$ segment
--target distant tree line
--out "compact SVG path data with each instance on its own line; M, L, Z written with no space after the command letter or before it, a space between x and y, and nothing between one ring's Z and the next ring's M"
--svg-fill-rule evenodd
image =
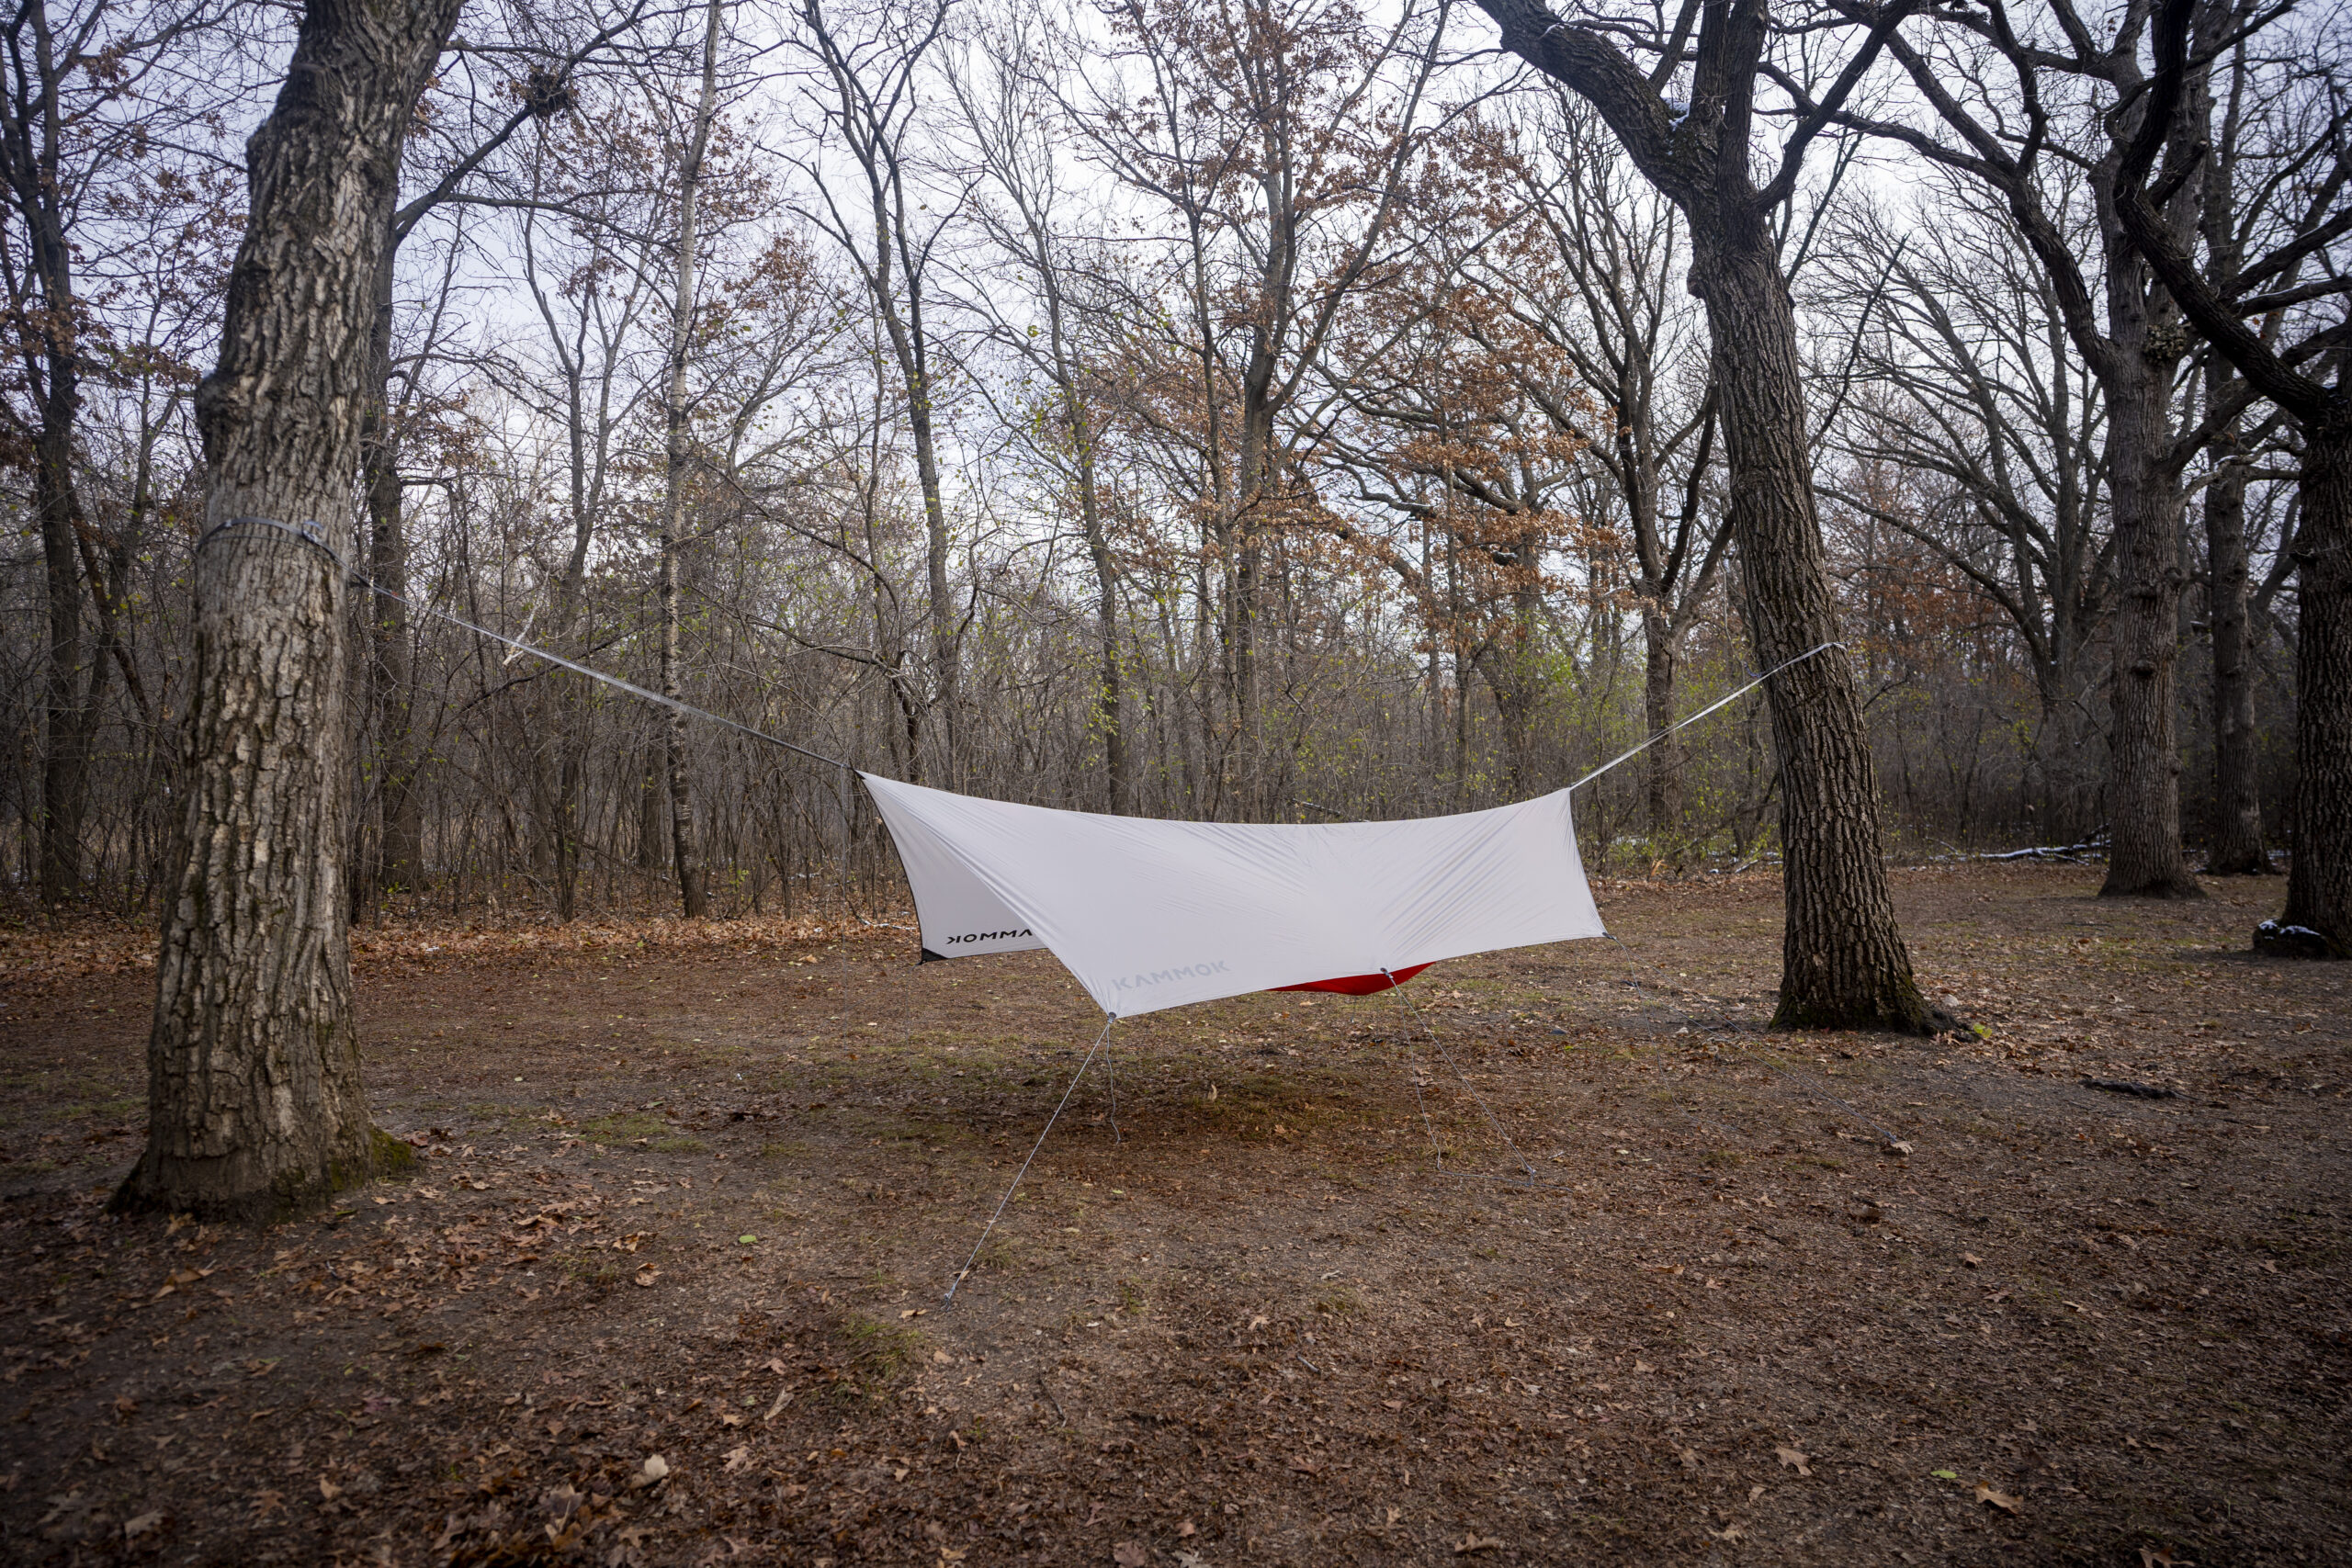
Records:
M2183 0L2164 7L1687 4L1565 22L1518 0L1364 10L1331 0L1119 0L1057 10L965 0L809 0L769 6L514 0L468 6L422 91L374 273L358 476L342 507L350 567L398 597L350 594L340 897L352 914L791 909L881 895L892 867L872 810L842 772L603 690L423 612L430 605L858 765L934 785L1082 809L1239 820L1311 820L1459 811L1555 788L1805 644L1847 645L1589 787L1577 813L1589 864L1615 871L1757 863L1822 825L1825 859L2107 840L2114 891L2195 895L2194 873L2263 874L2324 806L2311 758L2352 768L2308 705L2344 701L2311 584L2332 580L2312 475L2342 400L2348 164L2343 17ZM295 39L282 13L208 0L28 2L0 25L1 494L16 541L0 573L0 812L7 881L43 905L153 910L174 885L199 652L191 616L207 479L203 399L244 227L247 149Z

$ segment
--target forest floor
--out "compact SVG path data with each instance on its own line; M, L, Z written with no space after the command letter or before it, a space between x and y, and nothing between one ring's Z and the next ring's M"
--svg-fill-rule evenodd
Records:
M266 1233L104 1213L141 1140L152 940L138 931L9 932L0 942L0 1239L17 1282L0 1294L0 1557L17 1562L1198 1564L1507 1562L2261 1563L2352 1562L2352 1023L2347 967L2270 961L2245 951L2279 883L2214 882L2207 903L2099 902L2097 867L1983 865L1897 873L1899 909L1925 981L1983 1030L1957 1042L1765 1032L1779 957L1779 884L1768 875L1597 889L1620 938L1440 964L1396 999L1254 996L1118 1024L1116 1134L1098 1060L951 1306L941 1299L1102 1021L1044 953L914 966L911 935L762 922L360 931L356 964L373 1112L417 1149L413 1170ZM1430 1026L1546 1186L1503 1185L1515 1162L1422 1026ZM2088 1077L2172 1091L2149 1099L2086 1086Z

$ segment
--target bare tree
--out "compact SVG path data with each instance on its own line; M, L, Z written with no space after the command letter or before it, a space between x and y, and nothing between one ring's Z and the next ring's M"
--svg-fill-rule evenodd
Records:
M2100 382L2107 412L2106 448L2118 573L2107 798L2112 841L2104 896L2204 897L2188 868L2181 838L2177 680L2184 469L2203 444L2203 433L2174 429L2174 379L2189 345L2172 300L2134 253L2115 205L2120 159L2143 111L2145 6L2125 6L2103 34L2080 18L2069 0L2054 0L2046 36L2016 33L2005 10L1984 18L1956 9L1938 13L1944 26L1917 45L1897 33L1888 43L1940 130L1845 113L1837 117L1894 140L1996 191L2051 282L2075 350ZM2084 196L2096 208L2096 268L2087 267L2061 206L2074 189L2044 172L2051 162L2086 174ZM2064 90L2100 96L2103 106L2068 118L2051 105ZM2177 192L2165 220L2179 231L2194 225L2194 201ZM1884 14L1846 6L1854 19Z
M359 468L364 384L377 265L393 212L404 132L458 10L458 0L382 8L317 0L304 15L285 85L268 118L247 144L253 206L230 286L220 366L197 395L208 465L207 530L195 574L197 669L190 698L185 853L167 908L150 1048L150 1140L117 1202L224 1214L272 1213L369 1175L395 1147L367 1118L350 987L345 856L349 762L345 706L352 484Z
M409 142L410 162L424 167L424 187L395 210L376 278L363 474L368 524L368 555L369 581L388 592L360 607L368 626L368 689L376 788L381 799L382 829L378 854L363 857L351 881L355 906L364 912L386 886L413 886L422 876L422 766L409 705L408 543L403 514L401 437L432 351L422 349L396 367L394 347L399 257L403 245L435 214L496 198L479 196L473 187L501 150L527 127L546 125L575 106L577 71L636 28L650 0L631 0L626 9L579 42L535 43L531 37L547 20L524 10L516 42L493 51L459 41L462 88L440 77L440 92L466 111L437 113L423 121L430 140ZM519 78L480 67L477 62L519 54L533 62ZM560 860L569 841L560 821L555 835ZM441 301L446 305L452 267L443 268Z
M2352 333L2340 304L2352 284L2331 262L2330 249L2352 230L2352 151L2346 143L2340 49L2318 84L2314 134L2287 158L2302 197L2287 233L2257 258L2222 253L2213 276L2194 263L2179 227L2166 220L2165 208L2191 186L2198 164L2211 151L2209 73L2214 61L2247 25L2232 7L2203 8L2194 0L2162 0L2152 23L2155 68L2132 139L2118 159L2118 221L2192 323L2257 391L2292 418L2302 435L2300 527L2286 550L2296 565L2298 711L2293 852L2284 913L2257 935L2257 944L2287 953L2352 958L2352 389L2346 368ZM2315 300L2334 303L2305 336L2278 347L2245 321ZM2315 260L2321 276L2298 285L2295 275Z
M1772 27L1763 0L1687 1L1670 35L1645 39L1657 63L1642 71L1614 40L1641 29L1559 17L1536 0L1477 0L1500 29L1504 46L1588 100L1645 176L1684 213L1693 248L1689 285L1707 307L1730 491L1729 522L1739 557L1747 623L1759 660L1774 667L1840 638L1812 485L1809 420L1794 317L1772 215L1795 192L1809 145L1860 81L1910 6L1901 0L1881 10L1815 107L1798 116L1762 186L1754 178L1752 141ZM1782 987L1774 1021L1783 1027L1880 1027L1923 1032L1952 1025L1922 996L1894 919L1885 872L1871 755L1849 665L1835 656L1811 658L1775 677L1769 688L1781 769L1786 900ZM1686 48L1694 49L1688 103L1668 105L1664 91L1683 68Z
M1730 536L1723 512L1709 490L1719 400L1686 306L1676 303L1685 254L1679 215L1603 137L1593 114L1563 92L1558 118L1540 127L1549 157L1520 167L1527 213L1517 241L1482 247L1468 263L1473 275L1569 363L1600 406L1600 418L1555 394L1540 400L1554 423L1584 442L1588 461L1604 478L1601 492L1621 516L1643 628L1645 727L1651 734L1667 730L1675 720L1679 672L1685 638L1714 591ZM1684 814L1682 740L1669 735L1645 756L1647 820L1652 839L1667 841L1680 834Z
M1850 376L1858 387L1831 424L1832 439L1869 475L1900 475L1894 491L1833 482L1829 494L1924 546L1962 574L2010 625L2041 708L2033 750L2041 776L2041 826L2073 842L2097 827L2095 655L2111 607L2112 536L2108 533L2101 389L2071 349L2054 290L2002 213L1973 211L1964 191L1942 189L1932 206L1894 218L1861 211L1846 227L1816 302L1823 312L1854 323Z
M1379 276L1408 199L1408 180L1432 132L1429 102L1451 2L1403 7L1383 30L1351 6L1300 5L1294 0L1120 0L1113 17L1149 84L1141 99L1089 118L1093 148L1121 179L1163 206L1184 228L1183 290L1198 361L1210 457L1210 523L1219 563L1229 575L1222 626L1245 815L1268 809L1269 749L1258 656L1267 553L1295 502L1289 418L1349 306Z
M10 339L9 395L0 398L0 424L33 474L31 509L38 521L46 576L48 638L44 674L40 890L51 906L77 897L82 890L90 756L117 649L116 611L75 474L86 383L108 375L107 333L85 295L84 272L94 261L85 234L108 205L106 194L189 113L157 87L160 60L211 19L206 1L134 9L94 0L26 0L0 20L0 300ZM85 600L100 623L95 644L85 630Z
M1042 331L1006 320L990 307L988 288L973 290L996 341L1033 367L1050 389L1051 407L1029 420L1008 419L1061 479L1077 509L1080 534L1093 574L1099 670L1095 723L1102 742L1104 808L1115 814L1131 808L1133 788L1122 691L1118 568L1114 562L1099 468L1103 421L1095 405L1092 372L1084 358L1080 268L1068 239L1057 231L1057 206L1066 195L1056 158L1057 127L1047 116L1062 93L1040 78L1051 70L1034 20L1014 16L977 44L975 66L950 73L950 81L984 171L1003 203L979 202L975 213L996 250L1025 281L1044 317Z
M707 0L701 58L700 92L679 166L678 226L674 254L674 285L663 397L664 463L659 528L660 682L662 694L675 702L681 697L678 570L684 491L691 461L687 382L695 329L698 200L718 101L718 58L723 0ZM695 919L707 913L707 902L695 841L694 808L686 764L684 713L673 706L664 716L664 751L673 865L684 915Z
M967 617L958 614L950 585L951 544L937 442L938 347L928 314L932 259L958 204L947 200L933 213L920 188L914 154L926 59L945 28L948 0L913 0L910 7L885 0L869 15L873 37L855 41L841 33L820 0L805 0L800 15L827 84L823 119L853 165L855 197L836 197L832 184L814 161L806 164L821 202L809 215L850 259L865 289L903 386L925 522L933 699L943 716L943 773L949 788L962 777L961 638Z
M555 585L549 637L576 655L588 652L590 558L611 503L622 433L651 390L628 378L643 319L656 302L654 202L640 179L625 175L627 152L645 145L642 129L608 105L600 129L552 118L533 147L521 181L520 269L545 333L546 360L496 367L515 396L561 429L566 537L560 561L547 570ZM588 736L574 686L546 697L538 726L558 755L547 813L557 918L569 920L576 911L582 835L579 819ZM654 850L662 835L658 822L641 848Z

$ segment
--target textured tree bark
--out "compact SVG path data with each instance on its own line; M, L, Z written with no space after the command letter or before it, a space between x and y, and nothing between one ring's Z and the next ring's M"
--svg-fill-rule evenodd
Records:
M2259 797L2253 664L2248 637L2250 566L2245 531L2245 450L2239 420L2223 422L2209 448L2214 467L2204 493L2209 620L2211 642L2211 720L2215 744L2213 818L2205 869L2208 875L2270 874L2264 840ZM2237 209L2242 103L2248 62L2242 47L2232 61L2224 97L2232 107L2200 164L2199 231L2206 246L2208 270L2222 288L2234 290L2245 261L2245 237ZM2245 384L2224 355L2208 355L2204 401L2209 420L2233 405ZM2188 101L2190 123L2212 124L2215 86L2211 65L2180 82ZM2201 51L2216 50L2223 31L2238 24L2229 6L2204 7L2199 19Z
M2219 468L2205 489L2203 505L2208 559L2209 607L2212 656L2211 718L2216 745L2213 821L2205 870L2208 875L2267 874L2271 870L2264 844L2258 788L2254 672L2248 637L2249 563L2245 531L2245 481L2239 434L2233 423L2213 444ZM2235 378L2217 373L2209 406L2229 394Z
M63 164L74 117L60 107L64 79L85 67L69 43L62 51L45 4L32 0L0 25L13 69L7 89L0 94L0 174L21 235L26 268L8 291L20 306L8 323L22 381L38 413L29 431L33 473L33 508L41 537L49 626L44 680L39 881L43 903L54 907L81 894L90 750L97 720L105 671L86 639L82 601L85 592L105 592L95 578L85 589L83 523L74 470L76 423L82 405L78 330L82 321L69 228L78 195Z
M1807 132L1792 138L1774 184L1758 189L1751 175L1753 101L1768 21L1762 0L1704 6L1690 103L1670 113L1655 81L1634 68L1605 35L1555 16L1536 0L1476 0L1499 27L1505 46L1579 93L1602 117L1645 174L1689 219L1694 250L1689 285L1706 308L1730 487L1728 524L1741 559L1745 615L1758 657L1768 668L1839 637L1822 549L1812 476L1808 418L1792 307L1768 216L1782 189L1792 188ZM1773 1025L1785 1028L1881 1028L1925 1033L1956 1026L1921 995L1891 908L1869 744L1849 662L1834 652L1809 659L1774 678L1767 688L1780 765L1786 917L1782 987ZM1882 8L1868 44L1849 62L1831 98L1840 102L1908 7L1901 0Z
M2003 197L2019 235L2036 254L2067 332L2107 398L2109 491L2118 589L2112 637L2109 767L2105 805L2111 835L2109 874L2101 895L2201 898L2179 840L2177 669L2180 588L2181 471L2192 453L2171 438L2172 374L2190 344L2174 318L2171 292L2153 286L2120 208L2139 175L2126 176L2126 148L2142 141L2147 99L2136 23L2126 21L2100 46L2081 28L2066 33L2067 51L2036 51L2002 27L1993 36L2023 83L2074 78L2114 91L2114 107L2099 122L2107 146L2083 171L2097 220L2106 309L2101 321L2078 252L2080 242L2050 211L2040 169L2046 139L1996 131L1947 90L1945 57L1922 53L1896 39L1889 46L1964 152L1892 122L1870 121L1872 130L1984 180ZM2171 243L2188 234L2194 205L2176 182L2165 216L2146 214Z
M2156 63L2140 130L2124 159L2117 188L2117 214L2132 240L2193 326L2259 391L2299 423L2306 451L2299 491L2302 522L2288 548L2298 572L2298 773L2287 908L2279 922L2266 922L2255 934L2255 948L2295 955L2352 958L2352 390L2336 364L2333 385L2304 375L2249 327L2232 276L2220 290L2198 271L2143 187L2160 145L2165 149L2167 171L2182 170L2190 151L2204 152L2201 129L2174 123L2185 98L2194 103L2187 46L2196 0L2161 0L2150 32Z
M1773 1024L1784 1028L1880 1027L1918 1032L1952 1025L1920 993L1894 919L1883 860L1871 757L1849 662L1835 649L1783 671L1767 687L1781 776L1786 918L1781 992ZM1768 669L1841 637L1823 553L1812 481L1807 417L1792 305L1766 227L1758 216L1751 222L1692 224L1698 247L1693 283L1707 310L1730 484L1729 525L1741 559L1746 616L1758 661Z
M721 14L719 0L711 0L707 9L700 94L691 140L682 166L674 300L665 398L665 479L659 545L660 677L662 693L674 702L682 698L679 671L678 561L684 482L691 457L685 385L693 344L699 188L716 105L716 64ZM673 857L684 915L697 919L707 914L707 901L695 840L695 819L685 753L684 715L673 706L662 716Z
M230 284L219 367L200 386L196 402L207 463L207 530L194 566L194 652L186 747L187 791L182 858L171 879L150 1049L150 1142L116 1202L227 1216L269 1216L363 1179L406 1153L370 1126L363 1100L349 981L344 828L351 787L345 701L354 480L358 468L376 266L389 229L405 129L458 9L458 0L315 0L304 15L288 76L270 116L247 144L251 210ZM315 543L242 518L315 528Z
M2110 333L2116 343L2107 380L2110 499L2118 581L2114 624L2107 810L2111 835L2109 871L2101 897L2204 897L2188 867L2180 831L2177 701L2178 610L2184 578L2179 554L2182 502L2177 475L2169 468L2172 356L2154 351L2142 267L2118 244L2111 246L2109 284Z
M85 639L82 606L85 591L77 535L79 521L72 472L72 420L79 401L69 355L51 353L49 394L43 398L43 427L35 443L34 502L42 537L49 615L40 828L40 889L43 902L54 908L78 897L83 882L83 828L86 808L88 768L96 671Z
M2339 391L2332 405L2306 418L2304 469L2301 482L2302 523L2291 548L2298 573L2298 710L2292 852L2282 925L2315 933L2318 942L2289 938L2281 944L2290 952L2309 953L2315 945L2334 959L2352 958L2352 403Z
M1649 600L1642 605L1645 643L1645 721L1647 733L1657 736L1675 723L1674 707L1679 668L1679 643L1662 604ZM1684 753L1679 735L1668 735L1651 747L1646 759L1646 818L1654 850L1674 832L1682 813Z

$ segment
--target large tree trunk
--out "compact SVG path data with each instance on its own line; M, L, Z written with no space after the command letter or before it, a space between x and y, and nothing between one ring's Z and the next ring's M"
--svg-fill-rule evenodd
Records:
M62 163L79 114L60 111L64 84L88 62L63 42L42 0L30 0L1 26L13 72L0 96L0 171L21 243L22 275L11 277L10 345L19 356L16 376L38 412L30 434L34 511L41 538L49 615L43 695L43 740L38 876L43 902L54 906L77 897L82 889L90 751L99 715L104 670L86 641L83 613L86 543L73 468L80 397L79 330L83 317L73 269L78 254L68 231L80 197ZM86 590L100 597L101 639L113 618L104 585L93 572Z
M2234 254L2226 254L2221 291L2192 265L2180 237L2169 231L2142 185L2165 136L2167 170L2185 168L2191 152L2204 156L2204 129L2194 114L2177 121L2184 98L2201 108L2204 83L2190 74L2187 37L2196 6L2192 0L2169 0L2157 9L2151 35L2157 68L2143 110L2143 128L2123 161L2117 213L2132 240L2190 322L2256 389L2298 421L2306 448L2298 495L2302 521L2287 547L2298 575L2298 720L2292 856L2285 913L2256 931L2255 947L2292 954L2352 958L2352 391L2339 371L2333 385L2298 372L2247 324ZM2208 25L2235 27L2237 20L2209 16Z
M207 464L207 530L194 567L194 651L187 737L184 855L170 885L150 1049L150 1140L117 1203L228 1215L268 1215L360 1179L406 1152L368 1124L349 986L344 828L351 778L345 697L353 484L359 462L375 269L389 231L404 132L460 0L370 6L313 0L272 114L247 144L251 211L230 284L220 364L196 399Z
M1505 45L1590 101L1652 181L1686 213L1694 246L1689 286L1707 309L1730 488L1727 525L1741 558L1744 602L1752 642L1768 668L1838 638L1812 485L1810 431L1792 313L1768 215L1779 197L1752 184L1751 113L1769 20L1762 0L1703 6L1691 99L1670 117L1652 81L1589 25L1560 18L1537 0L1476 0L1501 29ZM1767 688L1780 764L1785 899L1784 969L1776 1027L1876 1027L1920 1033L1954 1026L1922 997L1892 911L1868 741L1849 662L1833 652L1809 658L1774 678ZM1850 86L1909 6L1895 0L1839 80ZM1781 188L1793 181L1803 134L1784 151Z
M83 828L86 808L96 671L85 638L82 610L85 587L77 532L79 522L71 466L73 417L78 402L70 360L52 353L49 395L43 399L43 427L35 443L35 507L41 531L48 594L49 625L40 833L40 888L43 903L55 907L79 897L83 880Z
M2177 677L2179 604L2184 577L2179 558L2181 501L2177 479L2162 460L2170 443L2170 367L2144 351L2148 323L2113 318L2145 313L2141 269L2127 254L2109 257L2132 276L2109 287L2115 366L2107 381L2110 494L2118 571L2107 808L2111 835L2109 874L2100 895L2195 898L2205 896L2188 869L2180 833Z
M1645 648L1645 721L1647 734L1659 735L1673 724L1679 648L1668 611L1660 600L1649 600L1643 604ZM1646 825L1654 858L1659 853L1658 844L1678 830L1682 811L1684 753L1679 736L1666 735L1651 746L1646 756Z
M711 0L707 11L701 88L691 140L681 172L680 217L673 322L665 400L665 480L660 534L660 675L662 694L675 703L681 699L678 558L680 552L684 487L691 456L686 389L695 310L699 186L716 107L716 62L721 17L719 0ZM684 915L697 919L707 913L707 900L698 856L682 712L674 706L665 709L662 720L673 862Z
M2316 933L2317 940L2287 938L2288 952L2309 952L2315 945L2334 958L2352 958L2352 402L2340 396L2306 421L2301 528L2291 547L2298 571L2298 729L2292 854L2282 925Z
M2215 751L2213 820L2205 871L2210 875L2269 874L2271 868L2264 847L2258 786L2254 671L2248 635L2249 563L2245 530L2245 477L2238 432L2233 423L2213 444L2218 468L2205 489L2203 507L2208 555L2208 595L2211 646L2211 716ZM2237 384L2235 377L2220 374L2217 368L2208 406L2227 398Z
M1767 689L1782 785L1781 812L1786 914L1782 986L1773 1024L1784 1028L1876 1027L1921 1033L1951 1023L1922 997L1894 919L1883 859L1871 758L1849 663L1835 650L1805 660L1772 678ZM1792 305L1762 215L1752 211L1702 225L1694 214L1694 286L1708 311L1730 485L1729 524L1741 558L1747 621L1760 664L1768 669L1841 637L1822 548L1812 481L1808 426Z

